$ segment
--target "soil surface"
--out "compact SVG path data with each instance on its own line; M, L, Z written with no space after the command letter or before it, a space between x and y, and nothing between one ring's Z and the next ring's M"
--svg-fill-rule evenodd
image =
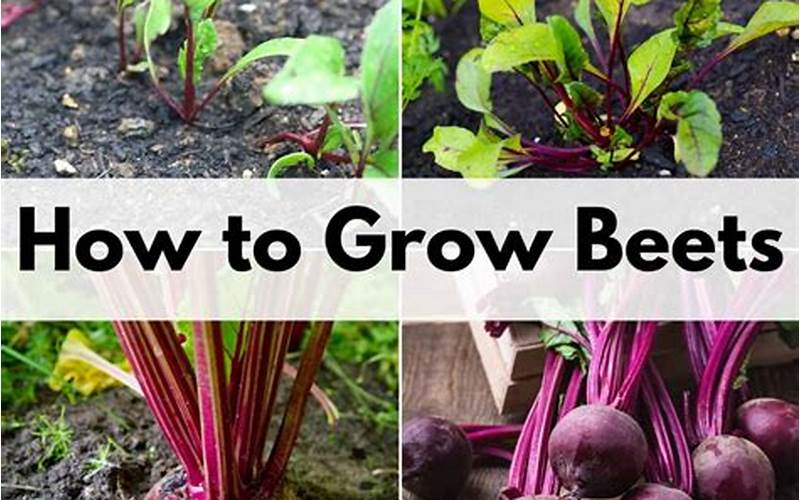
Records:
M798 41L791 36L781 37L771 35L757 41L720 64L701 87L714 98L722 115L724 140L719 163L713 173L713 177L798 177ZM457 125L476 130L480 121L480 115L464 108L457 99L453 85L458 59L469 49L480 45L476 2L470 1L456 14L434 25L441 38L441 53L450 69L448 86L443 94L427 88L421 98L407 107L403 119L403 161L405 177L443 177L458 176L434 164L432 155L422 153L421 149L436 125ZM529 138L539 137L543 143L558 143L559 139L552 134L553 119L546 107L524 79L515 75L499 74L493 79L493 103L498 114ZM672 14L680 3L676 0L666 0L632 8L626 20L626 47L631 47L672 23ZM610 173L596 172L589 176L687 176L684 166L674 163L671 138L667 137L646 151L638 163ZM744 24L761 2L751 1L725 3L726 20ZM538 2L538 17L559 13L572 18L574 0ZM529 167L519 176L550 177L566 175ZM709 57L715 50L708 48L702 57Z
M274 158L298 148L284 144L266 151L256 146L259 139L284 131L305 132L316 128L323 112L312 108L261 106L261 87L282 67L281 57L259 62L235 79L201 116L197 127L186 126L155 96L147 74L118 74L115 3L104 0L45 0L45 6L4 30L2 38L2 175L18 177L56 177L55 159L68 161L77 171L69 175L84 177L263 177ZM364 28L385 0L309 0L258 2L226 1L217 16L221 45L219 52L233 52L207 67L199 95L206 95L217 75L234 62L240 53L268 39L287 36L304 37L312 33L337 37L346 49L349 69L357 68ZM155 59L163 68L162 80L175 98L180 99L180 85L175 59L184 31L176 10L171 30L154 44ZM298 172L302 175L338 177L346 175L350 168L319 164L316 171ZM349 105L342 112L345 121L358 121L358 111ZM76 108L63 105L65 93L71 98ZM128 13L128 30L132 47L132 23Z
M142 499L150 487L178 465L142 399L126 389L115 389L71 405L62 397L56 398L50 393L42 403L20 414L4 414L2 457L2 499L51 500L86 499ZM310 398L298 443L293 454L279 500L309 499L397 499L397 429L377 430L349 411L341 384L324 371L320 374L321 386L329 390L343 416L333 429L329 426L318 403ZM57 419L64 406L65 418L74 432L69 457L55 463L45 463L41 469L38 464L42 448L29 425L40 413ZM113 463L90 476L86 468L87 461L95 457L98 447L105 445L110 436L125 452L114 452L108 460ZM280 419L275 416L272 427L276 430ZM283 390L283 400L289 391Z

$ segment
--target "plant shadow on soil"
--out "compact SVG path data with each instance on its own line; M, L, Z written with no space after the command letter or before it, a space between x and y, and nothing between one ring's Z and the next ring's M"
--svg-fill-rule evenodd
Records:
M200 117L199 126L187 127L158 99L151 87L147 74L125 75L117 73L116 23L115 2L100 0L45 0L43 7L3 30L2 55L2 106L3 175L11 177L55 177L54 160L66 160L78 170L74 175L87 178L110 177L263 177L274 158L298 149L289 143L264 150L257 147L258 140L283 131L305 132L316 128L324 113L316 108L261 106L261 88L283 65L282 57L261 61L233 80ZM242 43L245 51L272 37L320 35L336 37L346 49L348 70L357 69L362 43L362 31L384 0L357 0L249 2L252 13L243 1L225 2L217 18L219 31L233 34L220 37L223 54ZM167 73L162 79L175 98L181 98L175 60L183 32L178 17L183 9L175 9L172 29L154 44L154 57ZM338 166L321 162L314 171L291 169L288 175L341 177L350 175L351 166ZM237 51L210 64L220 68L207 69L198 95L205 95L218 75L233 63L241 52ZM350 103L341 109L344 121L359 121L358 107ZM63 94L69 94L79 106L76 110L62 105ZM79 131L77 140L73 139L75 125Z
M150 487L178 465L143 400L127 389L113 389L70 406L64 398L48 393L39 404L19 414L4 413L2 460L2 499L47 499L55 500L84 499L143 498ZM279 500L374 499L397 498L397 431L393 428L378 430L364 421L349 414L336 395L345 390L342 384L325 371L321 371L318 378L344 414L334 429L330 427L320 406L314 399L309 399L298 443L292 456ZM38 463L43 449L29 424L41 413L55 420L66 404L65 419L74 431L69 456L56 463L48 463L40 470ZM112 454L110 460L114 465L104 468L90 476L86 466L110 436L125 451ZM282 410L290 384L284 383L277 407ZM280 415L275 415L271 427L274 433L280 422ZM367 380L366 389L378 392L377 384Z
M781 37L770 35L735 53L717 67L701 87L715 100L722 116L724 140L719 163L711 175L715 177L798 177L798 41L791 36ZM469 0L457 14L436 23L435 27L441 39L441 53L449 68L448 82L443 94L427 88L420 99L407 107L403 117L403 177L455 177L459 175L435 165L432 154L423 154L421 149L436 125L456 125L476 130L480 122L480 115L464 108L457 99L453 85L457 61L469 49L480 45L476 2ZM492 88L493 100L497 113L529 138L540 137L543 143L558 143L552 129L553 119L541 100L522 78L508 74L495 75ZM687 177L686 169L673 161L672 140L667 137L645 151L641 159L633 165L607 173L598 171L585 176L637 177ZM677 0L666 0L632 8L626 20L626 46L630 47L671 24L673 13L681 3ZM761 2L725 2L726 20L744 24ZM538 17L559 13L572 19L574 0L559 0L538 3ZM528 177L557 177L569 175L531 167L517 175ZM724 41L704 51L702 57L709 57Z

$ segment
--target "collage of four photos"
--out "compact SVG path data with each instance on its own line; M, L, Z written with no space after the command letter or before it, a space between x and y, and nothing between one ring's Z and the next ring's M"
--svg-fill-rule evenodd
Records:
M679 179L797 179L800 175L798 48L800 13L797 1L650 0L2 0L2 189L27 179L91 180L194 179L315 179L514 180ZM407 321L401 317L378 321L252 320L226 321L98 319L94 321L1 321L2 430L0 499L288 500L581 500L798 500L798 321L584 321L532 319L528 321Z

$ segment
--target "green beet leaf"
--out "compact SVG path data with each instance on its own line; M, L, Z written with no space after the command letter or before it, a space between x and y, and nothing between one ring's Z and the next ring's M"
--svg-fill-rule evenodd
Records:
M243 56L223 75L222 80L229 80L257 61L268 57L283 56L293 56L303 45L306 39L285 37L272 39L264 42L252 49Z
M578 0L574 13L574 18L579 27L585 32L587 36L593 43L597 43L597 39L593 24L591 10L591 0Z
M557 47L555 41L548 25L543 23L537 23L521 26L501 33L495 37L485 50L481 60L484 69L489 72L510 71L516 67L529 62L547 60L556 60Z
M394 140L398 132L399 92L398 70L399 62L399 51L398 34L400 30L400 21L398 0L392 0L379 9L366 31L366 38L362 52L361 63L362 110L367 120L367 143L377 144L380 150L388 148Z
M195 25L195 46L193 72L193 80L196 85L201 79L203 69L205 61L213 54L217 47L217 34L212 19L204 19ZM184 42L179 51L177 64L178 62L179 72L182 79L186 79L186 42Z
M399 174L399 157L397 149L381 150L371 156L371 163L366 166L364 173L364 178L396 178Z
M488 140L483 140L468 130L458 127L436 127L432 136L423 147L423 152L433 153L437 164L449 170L457 172L468 178L491 178L496 176L498 170L497 165L502 147L502 142L493 143Z
M304 165L307 167L313 167L317 161L312 156L305 152L294 152L283 156L275 160L270 167L267 174L267 178L277 178L288 169L297 165Z
M158 76L155 65L151 57L150 48L151 44L154 40L168 31L171 23L171 0L150 0L142 23L141 32L142 43L145 50L145 54L149 71L153 81L158 81Z
M608 27L610 38L614 37L618 18L622 22L631 5L635 5L639 6L649 3L650 0L594 0ZM621 16L619 10L622 9Z
M345 76L345 53L340 43L335 38L313 35L307 38L289 58L283 68L263 89L263 96L269 103L281 105L316 105L347 101L359 96L359 83L356 78Z
M185 5L188 7L190 15L191 20L195 22L199 21L205 14L207 10L215 4L218 0L184 0Z
M499 139L486 128L482 126L477 135L468 130L458 127L436 127L432 136L423 147L423 152L433 153L437 164L449 170L457 172L466 178L495 178L503 175L503 167L510 159L503 149L519 150L520 136L516 136L503 140Z
M732 40L726 51L733 51L757 39L780 29L798 25L798 18L800 15L797 2L773 1L763 2L745 27L742 33Z
M578 109L592 108L598 105L603 101L604 97L603 95L592 87L580 81L575 81L565 84L565 87L570 98Z
M689 49L707 46L714 40L722 14L721 0L687 0L674 15L675 27L675 35L681 47Z
M547 18L547 23L550 28L554 41L556 60L559 70L559 81L564 82L580 79L585 66L589 61L589 57L583 46L580 36L567 19L561 16L551 16Z
M673 30L671 29L659 33L653 36L636 48L628 60L628 69L631 76L631 103L626 111L626 115L630 114L644 102L650 94L654 92L664 81L669 73L677 48L677 43L673 36Z
M491 76L481 65L482 48L475 48L466 53L460 60L457 67L455 89L460 102L468 109L482 113L488 113L492 112L491 91Z
M713 170L717 163L722 140L721 118L714 102L708 95L700 91L695 90L690 92L673 92L664 95L658 109L658 120L678 121L677 132L674 137L675 159L684 163L689 173L696 176L706 176Z
M496 23L507 26L522 24L532 23L536 21L535 4L535 0L479 0L478 3L481 15Z

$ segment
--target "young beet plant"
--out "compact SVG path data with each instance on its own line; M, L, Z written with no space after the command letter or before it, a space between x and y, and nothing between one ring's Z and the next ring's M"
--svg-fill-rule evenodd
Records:
M271 498L279 487L300 428L306 404L331 331L331 323L316 323L311 326L311 333L297 369L280 426L271 446L267 447L267 435L276 406L276 397L288 347L293 336L307 327L305 322L242 322L233 345L227 345L224 324L218 322L194 323L191 348L195 354L193 364L182 344L187 339L169 322L118 322L113 324L146 401L182 467L181 472L168 476L152 488L147 498L153 500L183 498L198 500L235 500Z
M308 105L321 107L325 112L321 125L310 133L285 132L263 140L263 146L288 141L299 145L303 151L288 154L275 161L268 172L268 177L277 177L288 168L297 165L315 166L320 159L335 163L351 164L355 166L354 177L397 177L399 166L395 140L398 132L399 86L398 76L399 54L398 34L400 29L399 5L393 0L380 8L366 29L358 76L346 75L345 52L338 40L320 36L310 36L291 54L284 67L263 89L264 98L269 103L279 105ZM337 105L360 98L365 124L347 124L340 119L336 110ZM339 152L343 147L346 153Z
M245 54L219 78L211 89L204 97L200 98L197 88L201 81L204 65L217 49L218 40L213 18L222 0L184 0L182 4L184 9L183 18L185 38L177 53L177 65L183 84L183 97L180 102L174 99L163 86L160 80L158 68L153 58L152 44L169 30L172 19L172 0L117 0L119 64L121 68L131 71L148 71L154 88L160 99L185 122L194 123L202 111L229 81L255 62L268 57L291 56L303 45L304 40L297 38L277 38L263 42ZM144 61L129 66L125 29L126 10L134 9L133 21L136 43L136 56L143 54Z
M463 106L484 115L478 133L455 126L437 127L422 151L433 153L437 164L468 177L506 177L532 166L573 173L612 168L636 160L641 152L664 134L673 133L675 159L682 162L691 175L707 176L717 164L722 138L720 115L712 99L697 88L710 71L727 56L764 35L799 24L797 2L764 1L744 27L722 21L721 0L688 0L674 13L674 26L657 33L629 53L623 42L624 21L632 5L644 5L650 0L578 0L574 15L575 21L583 31L596 61L591 58L577 30L565 17L556 15L537 21L534 0L479 0L482 37L486 46L470 50L461 59L456 70L456 92ZM522 136L494 111L491 96L492 75L499 72L512 72L525 79L551 113L565 146L545 145ZM726 36L732 40L698 69L693 64L695 52ZM595 28L595 13L603 20L608 36L604 43Z

